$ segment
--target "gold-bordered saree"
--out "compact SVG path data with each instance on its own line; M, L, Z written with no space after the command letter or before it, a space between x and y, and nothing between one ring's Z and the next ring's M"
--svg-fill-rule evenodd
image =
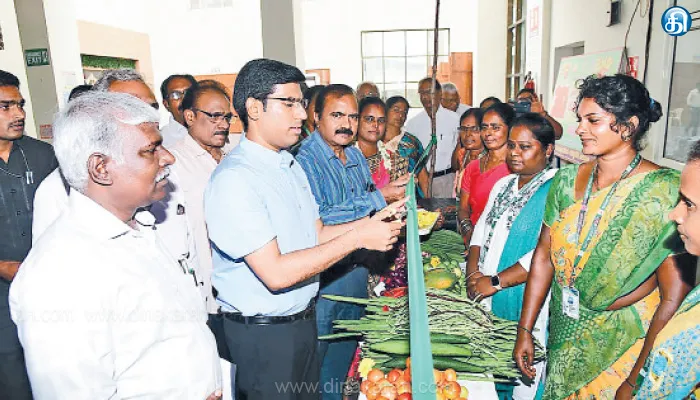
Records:
M631 306L612 311L606 310L615 300L631 292L653 274L666 257L675 252L668 243L677 230L667 216L678 200L679 171L663 169L637 174L621 181L599 224L596 236L581 259L574 285L580 293L580 318L576 320L565 316L562 311L562 288L568 285L574 259L579 250L576 226L582 200L575 200L574 189L578 166L571 165L561 169L553 179L546 206L544 221L550 228L551 244L551 258L555 271L552 289L548 346L548 367L544 399L613 399L616 391L630 372L641 350L646 332L660 300L657 290ZM587 234L596 213L611 187L592 193L585 219L582 236Z

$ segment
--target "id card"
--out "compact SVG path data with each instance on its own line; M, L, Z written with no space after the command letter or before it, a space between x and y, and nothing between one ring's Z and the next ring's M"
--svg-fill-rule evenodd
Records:
M562 290L562 306L563 314L571 318L575 319L579 319L579 292L576 288L572 287L564 287Z

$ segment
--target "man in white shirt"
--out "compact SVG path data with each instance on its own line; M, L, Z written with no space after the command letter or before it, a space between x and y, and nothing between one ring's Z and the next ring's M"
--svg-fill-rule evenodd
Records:
M157 112L131 96L118 93L90 93L70 102L54 121L54 145L62 172L71 189L68 209L44 234L31 250L10 288L11 311L25 352L28 373L36 399L176 398L189 399L218 399L221 394L221 375L215 341L206 323L207 316L203 302L191 278L166 251L156 237L151 221L134 219L137 210L163 198L173 157L162 145Z
M442 92L441 105L445 108L451 111L456 112L459 117L465 112L471 108L471 105L461 104L461 97L457 88L456 85L450 82L442 84Z
M426 148L431 141L431 115L435 112L437 144L436 159L432 185L432 197L441 198L447 198L452 197L452 188L454 180L454 173L451 167L451 156L456 146L458 137L457 128L459 124L459 117L456 113L441 106L441 100L442 92L440 83L435 80L435 96L431 99L431 77L426 77L419 82L419 94L424 110L407 122L405 130L417 137ZM430 161L425 165L429 167Z
M170 114L169 123L161 128L161 133L163 137L163 144L168 148L183 139L187 134L187 128L184 120L183 111L180 106L188 89L197 83L195 78L191 75L186 74L171 75L162 82L160 89L163 104Z
M183 244L193 240L194 246L193 274L199 286L206 303L208 312L214 314L219 310L212 293L211 277L212 267L212 255L204 215L203 195L211 174L221 160L235 145L227 143L231 121L237 117L231 111L231 100L223 85L213 80L207 80L195 84L189 88L182 102L182 109L188 131L187 135L175 144L168 148L176 159L168 185L169 197L154 204L150 211L156 216L160 237L173 254L178 254ZM182 224L183 216L186 223Z

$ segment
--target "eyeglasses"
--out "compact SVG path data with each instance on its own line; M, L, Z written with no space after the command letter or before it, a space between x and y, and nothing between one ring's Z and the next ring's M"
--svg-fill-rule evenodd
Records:
M403 109L399 107L393 107L389 110L391 111L398 114L405 116L408 114L408 111Z
M233 122L234 124L238 120L238 116L231 113L225 113L227 114L216 112L218 113L212 113L196 108L191 109L196 112L200 112L208 117L212 123L219 123L223 120L230 124Z
M369 115L370 116L366 116L362 117L363 121L369 124L373 124L376 122L381 125L386 123L386 118L384 117L377 117Z
M307 108L309 104L309 100L303 98L301 99L294 98L290 97L286 98L274 97L267 97L267 99L274 100L282 101L287 107L291 108L296 104L300 105L303 109Z
M457 129L458 131L463 133L476 132L480 131L481 127L479 126L459 126Z
M495 124L482 124L481 126L481 130L484 131L489 131L489 130L493 131L497 131L503 128L504 126L505 125Z
M184 98L186 91L187 90L175 90L168 95L168 98L172 100L181 100Z

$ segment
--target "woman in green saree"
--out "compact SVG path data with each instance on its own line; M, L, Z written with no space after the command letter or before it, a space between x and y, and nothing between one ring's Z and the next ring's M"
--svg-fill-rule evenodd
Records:
M551 286L551 294L547 370L544 399L630 399L638 375L657 335L679 306L690 288L683 283L668 239L675 233L675 227L668 219L668 213L675 205L678 197L679 175L677 171L662 168L640 157L641 142L651 123L661 118L661 108L639 81L625 75L590 77L581 83L576 110L580 121L576 132L582 141L583 153L595 157L591 162L563 167L554 178L545 209L544 223L526 286L514 357L524 375L534 376L532 329L545 297Z

